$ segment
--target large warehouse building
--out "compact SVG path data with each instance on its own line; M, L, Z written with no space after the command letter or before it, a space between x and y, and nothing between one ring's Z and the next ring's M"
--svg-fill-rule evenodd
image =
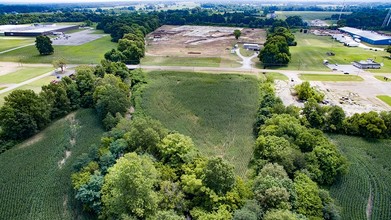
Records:
M356 39L357 38L364 42L375 45L391 45L391 36L388 36L382 35L372 31L362 30L354 28L348 27L342 27L344 28L339 28L340 31L345 32L351 35L352 35L352 37Z
M75 29L77 29L80 27L77 25L66 25L46 24L35 24L31 25L6 25L0 26L0 34L2 34L6 36L33 36L46 35L50 35L54 33L52 32L63 32Z

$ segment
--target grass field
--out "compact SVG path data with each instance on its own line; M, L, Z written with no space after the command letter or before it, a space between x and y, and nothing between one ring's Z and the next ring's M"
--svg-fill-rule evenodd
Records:
M290 79L286 76L280 73L270 72L266 72L268 73L262 74L259 75L265 77L266 80L266 76L269 76L276 80L284 80L286 81Z
M246 57L249 57L253 55L254 55L254 51L245 49L242 47L242 44L239 49L240 49L241 56L242 55Z
M104 58L104 54L111 49L116 48L117 44L111 41L111 36L106 36L101 38L85 44L78 46L53 46L55 51L53 55L45 56L40 56L37 50L34 45L8 52L9 53L0 54L0 61L7 61L29 63L52 63L54 59L65 58L70 64L96 64L100 62Z
M312 20L319 19L323 20L327 18L329 18L334 14L338 14L341 12L323 11L276 11L276 15L277 14L279 19L283 19L284 20L289 16L301 16L303 20ZM343 14L349 14L352 12L343 12Z
M236 173L244 177L248 163L252 155L252 148L254 141L252 133L252 126L255 120L255 116L258 102L258 86L256 77L240 75L210 74L202 73L175 72L161 71L154 71L147 74L149 83L143 94L141 106L146 114L161 121L169 129L178 131L192 138L201 153L208 156L222 156L233 164L234 164Z
M372 219L391 219L391 171L391 166L389 162L391 155L391 140L374 140L370 141L357 137L352 137L341 135L332 135L331 138L339 147L345 156L349 159L350 163L349 173L341 178L337 183L332 186L330 190L332 196L337 199L338 203L342 208L342 219L353 219L357 220ZM367 219L366 210L371 211L371 215Z
M300 74L299 78L303 80L312 81L331 81L335 82L340 81L362 81L364 80L360 77L355 75L346 75L324 74Z
M292 59L288 66L278 67L276 69L304 70L309 71L330 71L330 69L323 65L323 60L327 60L333 64L349 64L354 61L365 60L369 58L376 59L374 61L383 62L384 66L379 70L369 70L372 72L391 72L391 59L386 58L388 53L381 51L366 50L362 48L356 48L346 47L342 44L338 42L334 42L332 38L327 36L318 36L310 34L295 33L295 37L298 44L297 46L290 47L290 51L292 55ZM326 53L330 51L335 53L335 56L327 56ZM258 60L257 67L262 67Z
M381 81L385 82L391 82L391 79L389 79L386 81L384 78L384 76L378 75L374 75L375 78Z
M0 155L0 166L2 173L0 176L0 219L84 219L87 217L82 215L76 203L71 187L70 175L72 171L72 165L80 154L87 152L90 145L99 143L100 137L103 133L100 123L92 109L83 109L75 113L73 118L72 114L55 122L43 131L35 136L20 144ZM70 150L71 154L67 159L61 169L57 163L64 158L65 150ZM77 142L73 146L69 143L74 137Z
M390 106L391 106L391 97L386 95L380 95L376 97L378 98Z
M3 51L21 46L27 45L35 42L35 38L22 38L16 37L14 38L10 37L0 37L0 52Z
M141 62L142 65L164 66L185 66L204 67L218 67L220 66L221 58L217 57L174 57L152 56L148 56L144 58L143 58Z
M51 67L23 67L18 70L18 71L10 73L0 76L0 84L8 84L15 83L13 84L19 83L38 76L49 72L53 70L55 68Z

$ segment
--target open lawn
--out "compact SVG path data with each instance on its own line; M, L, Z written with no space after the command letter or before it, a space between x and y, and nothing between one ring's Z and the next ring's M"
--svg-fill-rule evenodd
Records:
M264 74L261 74L259 75L265 77L266 80L266 77L271 77L275 80L282 80L286 81L290 79L286 76L280 73L270 72L268 72Z
M221 156L234 164L236 173L245 177L248 163L252 155L252 149L254 141L252 133L252 126L255 120L258 102L258 83L255 77L240 75L235 75L179 72L161 71L152 71L147 74L148 78L148 85L143 93L141 106L146 115L148 115L159 120L168 128L182 133L191 137L202 154L209 156Z
M100 62L104 58L104 54L111 49L116 48L117 44L111 41L111 36L106 36L101 38L79 46L53 46L55 53L52 55L44 56L40 56L35 46L30 46L16 50L8 52L9 53L0 54L0 61L22 62L25 63L51 63L55 60L61 58L65 58L69 63L74 64L96 64Z
M0 181L0 219L87 219L89 216L84 216L74 198L70 177L72 170L72 165L78 156L87 152L91 144L98 144L103 131L99 121L95 115L94 109L83 109L55 122L38 134L0 155L0 166L1 170ZM64 158L66 150L72 152L60 169L59 161ZM70 141L74 138L76 144L70 145L74 141Z
M357 220L376 219L391 219L391 167L389 161L391 154L391 140L366 140L362 138L342 135L331 135L331 140L339 146L339 148L348 159L350 163L349 172L334 184L330 189L331 195L337 199L337 203L342 207L342 219L353 219ZM366 212L370 213L367 218Z
M313 20L318 19L323 20L327 18L329 18L334 14L338 14L341 12L325 11L276 11L276 15L277 14L279 19L281 19L285 20L287 17L292 16L298 16L302 17L303 20ZM349 14L352 12L343 12L343 14Z
M384 66L379 70L369 70L375 72L391 72L391 59L386 58L388 53L381 51L375 51L358 48L347 47L340 43L335 41L329 36L318 36L310 34L295 33L295 38L299 45L290 47L290 51L292 55L291 61L288 66L276 67L278 69L282 69L314 71L326 71L331 70L323 64L323 60L327 60L332 64L349 64L354 61L365 60L369 58L376 59L374 61L383 62ZM335 53L335 56L326 56L327 51ZM257 67L262 67L258 61Z
M331 81L335 82L340 81L362 81L364 80L360 77L355 75L345 75L341 73L340 75L330 74L300 74L299 78L303 80L310 81Z
M52 76L48 76L46 77L45 77L35 81L23 86L16 88L19 89L30 89L38 93L41 91L41 87L50 83L51 81L56 80L56 77ZM10 93L14 90L12 90L5 93L0 94L0 107L3 105L4 101L4 97L5 97Z
M241 55L246 56L244 57L249 57L253 55L254 55L254 51L245 49L241 46L243 45L240 45L240 49L239 47Z
M384 77L386 76L376 75L374 75L375 78L381 81L386 82L391 82L391 79L390 78L387 80L386 81Z
M390 106L391 106L391 97L386 95L380 95L376 97L378 98Z
M35 38L31 38L13 37L15 38L9 37L0 37L0 52L14 48L21 46L27 45L35 42Z
M3 75L0 76L0 84L7 84L20 83L27 80L52 71L55 68L49 67L21 67L18 71L10 73Z

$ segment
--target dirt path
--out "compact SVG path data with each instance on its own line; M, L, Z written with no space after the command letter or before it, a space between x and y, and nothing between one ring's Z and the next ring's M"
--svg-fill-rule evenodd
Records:
M252 69L253 64L252 59L258 56L258 54L254 52L254 54L252 56L248 57L243 56L240 52L240 50L238 47L235 51L236 53L242 60L241 65L242 63L242 67L239 68L246 69Z
M371 219L373 204L373 196L372 191L370 188L369 198L368 196L368 201L366 209L366 216L367 220L370 220Z

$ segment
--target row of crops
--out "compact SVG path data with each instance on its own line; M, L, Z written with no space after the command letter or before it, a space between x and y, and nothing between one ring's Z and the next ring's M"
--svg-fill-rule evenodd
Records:
M367 214L369 219L391 219L391 178L389 158L391 157L391 140L367 140L360 138L341 135L334 135L330 138L336 142L339 147L349 160L350 164L349 173L342 178L335 184L331 187L330 191L333 197L337 199L339 204L342 208L342 219L367 219Z
M55 122L42 132L26 142L0 155L0 167L1 171L0 180L0 219L82 219L86 216L80 216L81 210L78 209L73 199L72 191L70 181L70 174L72 170L72 165L78 155L86 151L92 143L98 143L103 131L98 120L95 117L93 110L81 110L76 113L76 119L80 126L76 132L76 145L70 145L70 138L75 134L71 127L71 121L65 118ZM64 156L65 149L71 150L72 154L66 161L63 167L60 170L58 163Z

